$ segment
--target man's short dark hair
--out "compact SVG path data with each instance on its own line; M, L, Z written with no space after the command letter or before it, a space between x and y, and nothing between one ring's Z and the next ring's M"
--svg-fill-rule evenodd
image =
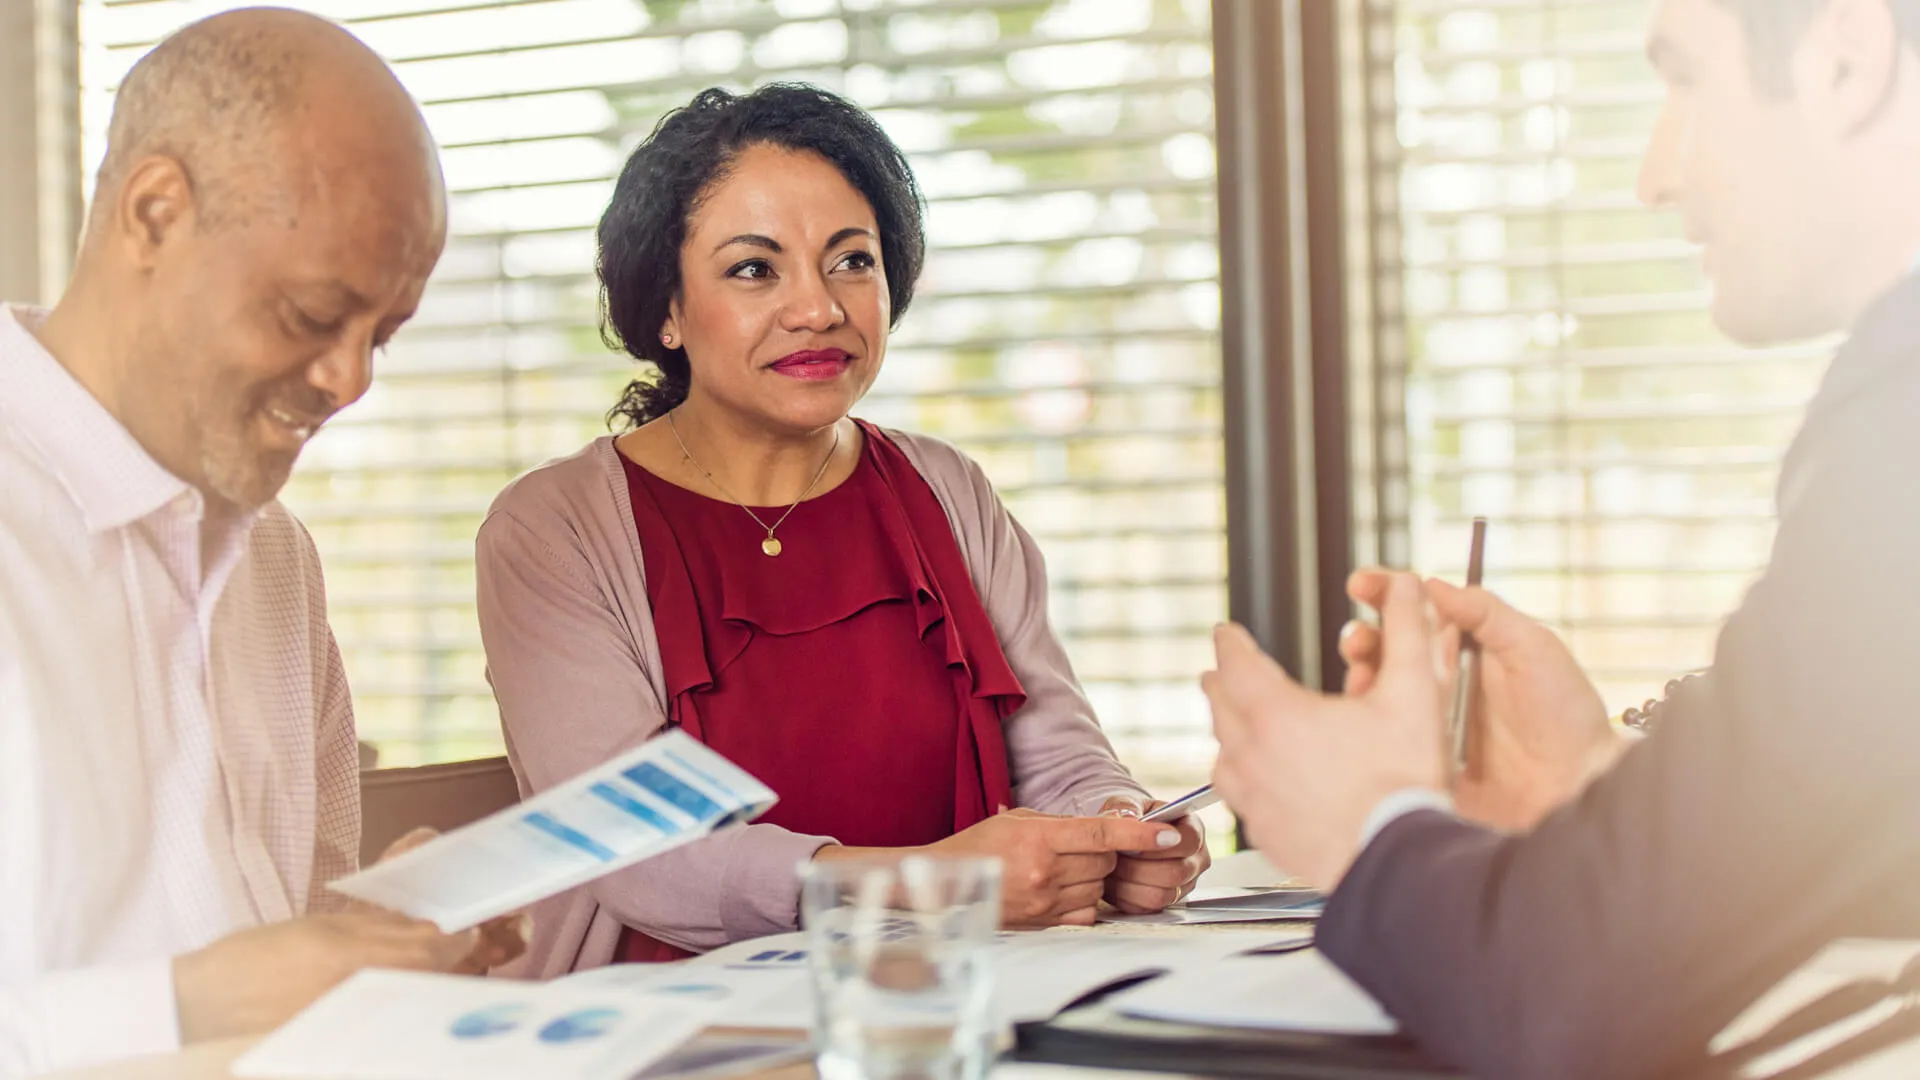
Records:
M1790 63L1794 47L1814 16L1830 0L1720 0L1744 25L1753 61L1754 77L1763 91L1782 98L1791 93ZM1887 0L1902 38L1910 46L1920 49L1920 0Z

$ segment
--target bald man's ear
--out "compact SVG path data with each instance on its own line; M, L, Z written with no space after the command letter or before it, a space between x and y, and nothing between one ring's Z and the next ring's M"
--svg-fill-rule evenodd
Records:
M151 269L167 242L192 224L196 210L191 180L181 163L170 156L152 155L139 160L132 165L121 184L114 207L114 242L124 246L133 263L141 269Z

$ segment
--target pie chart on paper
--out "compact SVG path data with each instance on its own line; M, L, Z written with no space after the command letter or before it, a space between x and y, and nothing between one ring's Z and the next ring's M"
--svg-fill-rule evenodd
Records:
M504 1034L517 1029L521 1024L528 1010L526 1005L517 1003L507 1003L469 1012L457 1018L449 1030L456 1039L471 1040Z
M619 1010L610 1008L591 1008L577 1011L563 1015L549 1022L540 1029L538 1037L543 1043L575 1043L599 1038L607 1034L623 1016Z

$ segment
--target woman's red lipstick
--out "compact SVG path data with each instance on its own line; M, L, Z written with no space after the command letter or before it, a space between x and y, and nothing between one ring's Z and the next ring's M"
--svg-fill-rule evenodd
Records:
M823 380L837 377L849 367L851 357L846 351L838 349L797 351L779 359L771 365L772 370L791 377L810 380Z

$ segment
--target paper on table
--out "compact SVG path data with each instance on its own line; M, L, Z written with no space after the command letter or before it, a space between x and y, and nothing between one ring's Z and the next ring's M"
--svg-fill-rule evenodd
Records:
M1890 979L1920 953L1920 940L1845 939L1832 943L1748 1007L1712 1041L1711 1050L1717 1054L1761 1036L1794 1011L1842 985L1864 979ZM1906 1004L1898 998L1891 998L1751 1061L1740 1076L1770 1076L1781 1073L1890 1018ZM1906 1080L1920 1074L1920 1042L1911 1042L1886 1049L1832 1072L1833 1080Z
M1325 896L1314 889L1293 887L1217 887L1196 890L1182 902L1187 907L1210 909L1261 909L1318 913L1324 906Z
M806 964L731 967L699 958L685 962L616 964L563 977L550 985L616 991L639 1001L655 999L698 1003L712 1027L737 1030L707 1030L652 1064L633 1080L701 1080L764 1070L811 1060L814 1054L805 1033L810 1024L811 984ZM751 1028L774 1029L755 1033Z
M1197 891L1186 900L1157 913L1138 915L1103 913L1099 921L1135 925L1197 925L1265 921L1311 921L1318 918L1324 907L1324 896L1312 890L1289 888L1246 889L1240 888L1222 888Z
M675 1049L707 1023L706 1010L691 1003L626 997L606 990L429 974L368 970L356 974L262 1041L233 1065L236 1077L285 1080L425 1080L541 1077L545 1080L625 1080Z
M1397 1023L1368 995L1316 950L1308 949L1281 955L1227 958L1211 964L1190 965L1170 975L1117 994L1109 1003L1122 1014L1143 1018L1199 1025L1362 1035L1395 1033Z
M333 890L457 931L507 913L707 835L718 828L753 820L777 801L772 790L686 734L675 729L533 798L435 839L407 853L329 884Z
M1210 964L1230 955L1294 940L1294 934L1222 931L1182 936L1112 934L1060 930L1041 932L1002 932L992 943L994 998L1003 1023L1045 1020L1089 992L1135 976ZM712 976L717 983L775 986L783 976L790 990L738 997L739 1006L716 1018L716 1023L763 1027L808 1027L813 1019L812 985L807 976L807 940L801 932L735 944L690 963L684 977L694 978L696 969L707 965L723 969Z
M799 1030L812 1026L812 987L809 969L803 961L785 964L726 964L702 958L684 962L657 964L617 964L556 979L553 985L618 992L637 1000L698 1002L714 1025L729 1027Z
M1023 1022L1049 1019L1088 992L1139 975L1209 967L1231 955L1292 940L1294 935L1236 931L1221 931L1174 937L1155 935L1132 936L1064 931L1002 933L997 944L995 978L1007 1021Z

